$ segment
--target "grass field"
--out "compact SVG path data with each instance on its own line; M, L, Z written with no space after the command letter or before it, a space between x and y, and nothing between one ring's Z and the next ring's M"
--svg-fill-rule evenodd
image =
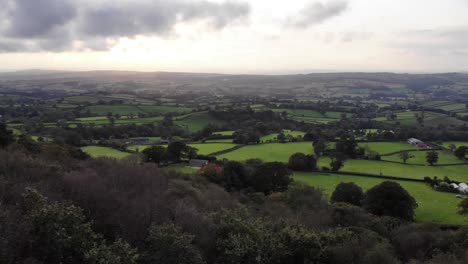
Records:
M128 153L116 150L112 148L96 146L85 146L87 147L82 147L81 149L92 157L94 158L103 157L108 157L112 158L121 159L126 157L130 155L130 153Z
M445 148L449 149L450 144L454 144L457 147L463 146L467 146L468 148L468 142L458 141L450 141L448 142L443 142L442 146Z
M313 149L312 144L308 142L297 142L293 143L276 143L253 145L249 145L228 153L222 155L216 156L220 159L238 160L239 161L255 158L261 159L267 162L276 161L284 162L288 162L290 156L297 152L301 152L305 154L313 154Z
M340 119L343 112L327 112L323 114L319 112L314 110L302 109L272 109L272 111L277 112L287 112L290 119L292 119L298 121L302 121L306 123L327 123L336 121Z
M126 117L127 116L124 116L119 119L115 120L114 124L117 125L122 125L133 124L137 125L146 124L162 121L164 117L160 116L152 117L139 118L135 118L131 119ZM101 125L109 125L110 123L107 117L99 116L95 117L92 117L78 118L76 123L89 124L93 124L98 126Z
M204 142L209 143L233 143L233 139L214 139L210 140L207 140Z
M368 147L370 150L378 152L380 154L386 154L395 152L403 150L414 150L419 149L418 147L410 145L406 143L394 142L366 142L364 143L359 143L359 146L364 148Z
M456 214L456 207L460 200L455 197L455 194L438 192L432 190L430 187L423 183L400 181L397 182L410 193L416 200L418 204L415 217L417 222L426 222L442 224L462 224L466 225L468 222L468 217ZM335 189L336 185L342 182L353 182L360 186L365 190L370 188L384 181L379 179L355 176L346 176L329 174L295 173L294 178L297 182L302 182L311 186L314 186L324 190L325 195L330 196Z
M439 125L463 125L465 122L441 113L437 113L433 112L425 111L424 116L424 124L427 126L435 127ZM386 117L378 117L373 120L377 121L395 124L397 122L403 125L418 125L417 119L415 116L415 114L421 115L420 111L414 112L416 111L409 111L407 112L402 112L396 113L397 118L393 121L389 121Z
M211 133L214 135L227 136L232 136L235 131L219 131Z
M287 136L289 135L295 137L295 138L300 137L302 138L305 134L305 132L299 131L283 130L283 133ZM264 141L275 140L276 140L279 133L272 133L274 134L267 135L260 138L260 140L264 142Z
M198 149L198 154L205 155L235 147L238 144L226 143L197 143L193 144L189 144L189 146L193 147ZM133 151L137 151L137 150L141 152L147 148L151 147L151 145L133 145L126 148L129 150ZM161 145L165 147L167 146L165 145Z
M462 163L464 162L454 156L454 155L446 153L442 151L438 151L439 158L437 164L441 165L446 164L453 164ZM427 165L426 158L426 151L411 151L413 152L409 152L409 154L414 157L408 160L407 159L407 164L412 164ZM384 156L383 155L382 160L398 162L402 162L398 153L393 155L388 156Z
M144 112L149 113L156 113L161 114L174 113L178 114L185 113L192 111L192 108L184 107L178 106L180 107L174 106L168 106L160 105L162 106L152 105L141 105L137 106L137 108Z
M383 161L361 160L352 160L350 159L345 161L344 167L340 171L344 172L365 173L379 175L392 176L405 178L422 179L427 176L432 177L437 176L438 178L442 178L447 175L450 179L464 182L468 182L468 165L442 166L426 166L392 163ZM323 166L329 167L330 159L326 157L321 159L318 163L320 167Z
M89 110L93 115L104 116L106 116L110 111L112 114L127 115L131 113L132 113L136 115L138 112L143 112L134 105L94 105L92 106L87 107L82 111L85 112Z
M137 113L153 113L163 115L169 113L173 113L178 114L190 112L192 110L191 108L171 106L146 105L121 104L119 105L96 105L90 106L84 109L83 112L90 111L93 115L104 116L110 112L114 114L127 115L132 114L137 115Z
M201 130L206 126L209 124L218 125L222 125L226 123L211 116L209 113L205 112L201 112L199 113L190 114L183 118L182 119L178 118L179 120L173 122L182 128L186 129L191 132L196 132Z

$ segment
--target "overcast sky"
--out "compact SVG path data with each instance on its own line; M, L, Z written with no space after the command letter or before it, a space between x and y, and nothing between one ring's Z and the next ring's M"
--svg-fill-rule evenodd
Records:
M284 1L262 0L98 0L0 0L0 70L37 69L80 70L129 70L240 73L296 73L334 71L445 72L450 71L468 71L468 0L294 0Z

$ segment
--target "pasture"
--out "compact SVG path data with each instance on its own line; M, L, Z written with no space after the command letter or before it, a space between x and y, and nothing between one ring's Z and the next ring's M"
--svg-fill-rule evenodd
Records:
M193 144L189 144L189 146L193 147L197 149L198 149L198 154L205 155L209 155L209 154L229 149L234 147L238 145L237 144L227 143L195 143ZM141 152L146 149L152 146L153 145L133 145L126 148L131 151L137 151ZM162 145L160 146L167 147L167 145L166 145Z
M179 114L186 113L192 111L191 108L172 106L145 105L123 104L117 105L95 105L87 107L82 111L85 112L89 110L93 115L104 116L108 113L123 115L128 115L132 113L135 115L139 113L149 113L163 115L169 113Z
M423 123L428 126L435 127L439 125L444 125L448 126L453 125L463 125L465 122L449 116L445 114L427 111L425 111L424 116ZM405 112L401 112L395 113L397 117L395 120L389 120L384 116L375 118L374 120L377 121L389 123L396 124L397 122L403 125L418 125L418 121L415 115L421 115L422 111L407 111Z
M211 133L214 135L225 136L232 136L235 131L219 131Z
M435 176L442 178L447 175L450 179L464 182L468 182L468 165L440 166L426 166L397 163L392 163L383 161L361 160L355 160L349 159L345 161L344 166L340 171L344 172L363 173L378 175L391 176L416 179L422 179L427 176L431 178ZM318 165L321 166L330 167L330 160L327 156L319 160Z
M314 110L302 109L272 109L272 111L277 112L285 112L287 113L289 118L295 120L299 121L303 121L307 123L327 123L336 121L340 119L342 114L347 114L343 112L327 112L323 113L323 114L319 112Z
M207 112L199 112L197 113L189 114L183 117L178 117L176 121L174 121L174 123L190 132L196 132L201 130L206 126L209 124L218 125L222 125L226 123L213 117Z
M291 136L295 138L299 137L302 138L305 134L305 132L299 131L283 130L284 135L287 136ZM277 140L277 135L278 137L279 133L274 133L261 137L260 139L262 142L269 141Z
M308 142L295 142L293 143L275 143L252 145L248 145L233 151L217 156L218 160L226 159L233 160L241 161L256 158L261 159L266 162L271 162L275 161L284 162L288 162L290 156L295 153L300 152L306 154L313 154L313 150L312 143Z
M436 192L424 183L401 181L396 181L416 199L418 206L415 212L415 220L419 222L425 222L441 224L464 224L468 223L468 216L461 216L456 213L457 205L461 200L455 197L455 194L449 193ZM299 182L322 189L328 198L335 189L337 184L341 182L353 182L366 190L384 181L380 179L356 176L339 175L331 174L299 173L294 173L294 179Z
M87 147L83 147L80 149L94 158L105 157L120 159L127 157L132 154L125 152L124 152L111 148L107 147L95 146L85 146Z
M419 149L418 147L410 145L410 144L399 142L363 142L365 143L360 143L358 144L359 146L364 148L368 148L373 151L377 152L382 155L383 154L393 153L396 152L404 150L415 150Z
M412 151L408 153L413 157L407 160L407 164L427 165L426 156L427 151ZM436 164L440 165L447 164L460 164L458 163L464 164L462 163L464 162L457 158L453 155L442 151L437 151L437 152L439 156L438 162ZM403 162L400 158L400 157L399 153L388 156L381 156L382 160L397 162Z

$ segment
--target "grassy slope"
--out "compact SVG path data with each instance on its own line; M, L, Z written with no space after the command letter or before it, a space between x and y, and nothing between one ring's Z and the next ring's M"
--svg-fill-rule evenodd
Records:
M293 136L294 137L299 137L297 136L303 137L305 134L305 132L299 131L283 130L283 132L286 136L289 135ZM274 134L267 135L260 138L261 141L276 140L276 139L279 134L280 133L272 133Z
M405 143L391 142L366 142L364 143L359 143L359 146L364 148L369 147L369 149L377 152L380 154L384 154L391 153L403 150L410 150L414 149L415 150L420 148Z
M183 119L181 120L175 121L175 123L183 128L187 129L191 132L194 132L202 130L206 125L210 124L219 125L223 125L224 123L223 121L216 119L206 112L200 112L202 113L197 113L189 115Z
M290 156L297 152L301 152L307 154L313 154L313 148L311 142L298 142L296 143L284 143L286 144L278 143L252 145L246 146L231 152L218 156L218 159L244 160L255 158L259 158L263 160L268 162L273 161L288 162Z
M88 153L91 157L95 158L100 157L108 157L112 158L121 159L126 157L130 155L129 153L123 152L110 148L106 147L94 146L86 146L88 147L84 147L80 148L85 152Z
M197 144L199 143L195 144L189 144L189 146L194 147L198 149L198 154L205 155L224 150L232 148L236 146L237 146L237 144L225 143L207 143L201 144L203 143ZM136 151L137 149L141 152L147 148L151 147L151 145L133 145L126 148L129 150ZM167 145L161 145L165 147Z
M440 151L438 151L439 157L437 164L441 165L446 164L451 164L464 163L453 155ZM411 151L413 152L408 153L414 157L410 159L407 162L407 164L414 164L427 165L426 158L426 151ZM399 162L403 162L402 161L399 156L399 154L393 154L395 155L387 156L383 156L382 159L383 160Z
M455 198L455 194L438 192L432 190L430 187L423 183L399 181L400 184L415 198L419 205L416 211L416 220L420 222L429 222L442 224L468 224L468 216L464 217L456 214L456 207L460 200L460 199ZM309 185L318 187L324 190L325 194L329 196L334 190L337 184L341 182L353 182L359 185L365 190L370 188L382 182L384 180L355 176L349 176L303 173L296 173L294 177L297 181L305 183Z

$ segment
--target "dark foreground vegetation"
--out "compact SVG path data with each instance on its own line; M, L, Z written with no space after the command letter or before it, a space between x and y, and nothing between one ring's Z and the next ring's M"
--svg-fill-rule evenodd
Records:
M320 190L292 182L286 165L279 163L264 163L254 160L244 164L234 162L208 167L196 174L186 175L167 169L162 169L153 163L141 164L132 160L90 159L78 150L65 145L28 143L27 139L13 141L9 134L4 134L0 154L0 263L186 263L413 263L467 263L468 227L442 227L437 225L412 223L414 209L417 205L412 197L396 183L386 182L365 192L351 184L339 186L333 195L332 204L328 203Z

